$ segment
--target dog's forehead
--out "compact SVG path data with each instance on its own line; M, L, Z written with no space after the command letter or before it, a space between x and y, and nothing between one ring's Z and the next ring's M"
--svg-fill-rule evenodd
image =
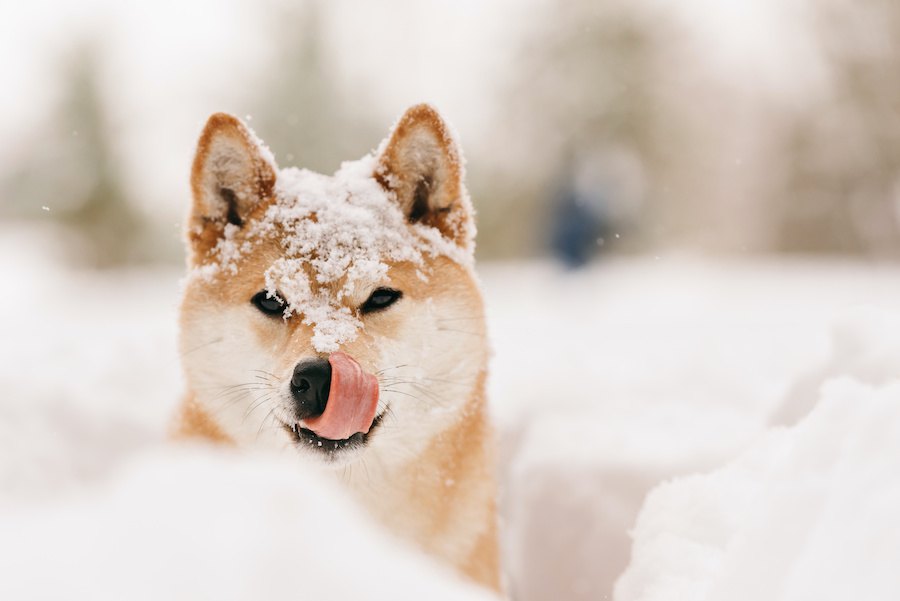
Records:
M424 241L414 234L393 197L373 177L373 165L369 159L345 164L334 176L327 176L301 169L291 168L280 170L276 184L276 197L263 216L251 226L263 237L277 240L280 246L277 257L266 271L266 286L273 292L280 291L291 304L302 300L307 295L306 284L313 288L343 282L346 294L351 294L356 286L380 280L387 274L389 263L406 261L421 264L425 249Z

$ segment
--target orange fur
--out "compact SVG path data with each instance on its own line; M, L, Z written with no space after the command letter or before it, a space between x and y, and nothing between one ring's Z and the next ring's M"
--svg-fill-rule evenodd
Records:
M200 439L219 444L227 444L232 445L233 441L226 435L211 415L195 402L192 395L186 395L181 404L170 429L170 437L174 440L181 440Z

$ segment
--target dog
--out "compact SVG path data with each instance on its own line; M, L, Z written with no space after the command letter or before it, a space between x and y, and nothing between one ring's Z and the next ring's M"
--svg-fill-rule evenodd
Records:
M479 584L500 591L492 435L486 410L485 387L488 354L482 297L474 271L474 213L464 182L464 162L454 135L435 109L423 104L408 109L377 149L359 161L345 162L332 177L293 167L278 169L272 154L242 121L225 113L211 115L200 137L191 173L192 202L186 229L188 271L180 313L180 348L187 390L174 421L174 438L200 438L240 448L271 449L335 474L370 513L387 528Z

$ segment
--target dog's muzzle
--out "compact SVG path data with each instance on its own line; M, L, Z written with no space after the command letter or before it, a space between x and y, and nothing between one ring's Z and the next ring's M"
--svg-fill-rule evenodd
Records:
M303 360L295 366L290 386L294 404L295 417L318 436L326 439L337 440L347 439L357 433L367 433L372 426L376 413L379 395L378 381L375 375L365 372L354 358L343 352L331 353L327 360L320 358Z

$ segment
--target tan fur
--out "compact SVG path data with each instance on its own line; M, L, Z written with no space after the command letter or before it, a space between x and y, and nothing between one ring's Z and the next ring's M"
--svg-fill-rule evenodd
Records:
M456 384L453 413L437 412L431 423L421 425L430 438L420 442L405 438L404 431L420 429L418 424L394 423L390 415L361 458L335 474L343 477L356 499L389 529L484 586L499 592L500 578L493 470L493 438L486 413L484 393L487 353L481 293L470 269L440 255L423 267L405 263L392 263L385 280L376 284L404 291L402 310L381 312L365 317L365 325L356 338L340 347L371 374L392 367L378 364L382 353L418 334L418 320L435 299L454 310L452 325L434 330L434 341L480 368L471 370L471 380ZM254 312L248 300L265 286L263 271L283 252L277 240L264 240L241 258L237 272L188 280L181 309L182 352L188 388L171 434L177 438L196 437L220 444L239 446L254 443L239 433L204 390L195 383L198 378L208 378L236 336L245 336L235 353L252 348L265 355L267 373L285 383L298 359L317 355L311 346L312 328L298 319L272 319ZM420 220L465 247L471 245L472 213L462 182L462 165L456 146L436 112L425 105L408 110L381 152L375 177L409 215L417 202L426 210ZM275 171L257 152L252 136L234 117L214 114L200 138L192 176L194 203L188 223L189 267L207 264L228 220L224 210L234 210L233 218L246 223L260 217L273 200ZM236 189L236 200L230 208L217 195L222 186ZM341 301L354 312L366 299L369 290ZM291 448L283 431L266 435L283 446ZM420 340L422 355L441 353Z
M191 395L186 395L181 404L170 429L170 438L174 440L188 440L194 438L199 438L216 443L233 445L233 441L225 434L209 413L196 403Z

